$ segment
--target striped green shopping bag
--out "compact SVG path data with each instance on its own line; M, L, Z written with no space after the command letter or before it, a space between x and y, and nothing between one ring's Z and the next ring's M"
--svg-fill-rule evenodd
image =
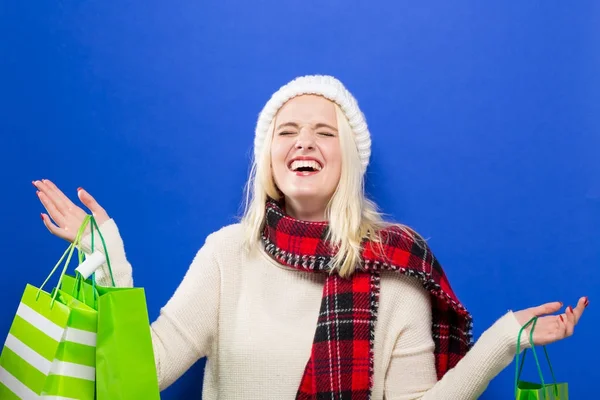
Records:
M59 281L58 288L66 271L77 242L89 220L86 220L79 231L75 242L69 246L50 274L39 289L27 283L0 356L0 399L6 400L19 399L52 399L56 400L81 399L95 399L95 355L97 324L97 311L58 289L48 293L43 288L67 256Z
M546 346L543 347L553 381L552 383L546 383L542 372L533 341L533 334L538 317L534 317L523 326L518 334L515 379L515 400L568 400L568 384L564 382L558 383L555 376L549 357ZM540 380L540 383L533 382L522 380L521 377L527 349L523 350L523 357L519 363L521 336L524 330L531 325L530 334L530 343Z

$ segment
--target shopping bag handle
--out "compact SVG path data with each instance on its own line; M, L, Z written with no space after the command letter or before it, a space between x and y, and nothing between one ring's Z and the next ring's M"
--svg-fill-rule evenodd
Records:
M520 330L518 336L516 354L516 359L515 366L516 364L515 381L515 400L517 396L518 381L521 375L524 364L527 348L523 352L523 356L520 363L521 336L528 326L532 324L530 332L529 340L536 364L538 372L543 388L542 392L544 397L546 396L545 389L546 386L540 364L538 359L533 340L533 333L535 329L535 325L537 324L538 317L536 316L526 323ZM555 395L558 395L558 385L546 347L544 344L543 348L547 360L554 384Z
M113 287L116 286L106 244L103 236L93 215L89 217L91 230L91 243L92 253L95 249L95 232L97 231L102 243L105 258L109 271ZM83 290L83 285L85 278L76 269L76 282L74 286L72 295L76 298L83 300L85 303L85 290ZM96 305L97 297L95 272L91 274L92 287L92 291L94 299L94 306ZM80 265L86 258L85 254L78 245L79 261Z
M69 245L61 257L45 280L39 288L36 297L36 302L39 297L43 288L48 282L57 270L65 258L66 256L66 260L60 276L57 288L61 288L62 280L70 263L75 248L79 246L85 230L90 221L91 216L86 215L83 222L80 227L73 242ZM58 290L54 291L54 292L50 306L52 307L58 293Z
M94 250L94 244L95 240L94 231L96 230L100 239L102 243L103 249L111 280L112 286L117 287L115 282L112 268L105 240L95 219L92 215L90 219L91 221L91 246ZM95 271L92 275L92 282L95 288L96 283L95 278Z

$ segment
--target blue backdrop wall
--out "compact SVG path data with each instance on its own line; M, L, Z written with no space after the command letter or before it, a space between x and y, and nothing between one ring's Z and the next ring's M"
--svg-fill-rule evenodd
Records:
M137 285L146 287L151 319L172 294L206 235L235 219L240 209L256 118L268 95L295 76L310 73L334 74L343 80L358 99L368 119L373 135L373 158L368 173L368 192L393 219L412 225L427 238L445 268L457 293L474 315L477 336L508 309L519 309L557 299L571 305L580 295L590 296L590 306L574 337L550 347L557 375L570 383L572 398L583 398L594 384L600 295L600 177L599 26L600 8L596 2L509 2L289 1L117 1L3 2L0 6L0 171L2 183L0 237L2 256L0 334L5 337L25 283L40 284L67 244L47 233L38 216L41 209L30 181L50 177L74 198L78 185L92 192L120 226ZM203 360L163 394L165 399L200 398ZM512 396L512 365L492 382L483 399L500 400Z

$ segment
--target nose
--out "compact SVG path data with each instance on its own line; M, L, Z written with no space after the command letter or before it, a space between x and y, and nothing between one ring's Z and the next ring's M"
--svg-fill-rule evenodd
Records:
M310 129L305 128L300 131L295 145L296 149L311 150L315 148L315 138L313 134Z

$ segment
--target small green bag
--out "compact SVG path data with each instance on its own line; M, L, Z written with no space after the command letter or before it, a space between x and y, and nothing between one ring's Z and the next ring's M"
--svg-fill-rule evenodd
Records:
M116 287L105 241L93 216L91 222L91 246L94 250L95 231L97 231L102 243L113 287L106 287L98 285L95 280L95 274L85 281L79 274L75 277L65 276L63 290L71 292L74 297L98 311L98 324L96 354L96 394L98 400L127 400L138 399L151 400L160 399L160 393L153 349L149 319L144 288L122 288Z
M96 311L56 288L50 293L42 290L66 256L66 261L59 280L58 288L69 264L74 250L85 226L84 224L78 233L74 243L69 246L39 289L27 283L0 357L0 399L24 399L37 398L41 395L50 398L73 398L91 400L95 399L95 354L97 319Z
M558 383L555 377L546 347L547 346L543 346L544 352L552 375L553 383L546 383L544 379L533 341L533 334L538 317L534 317L526 324L521 328L518 337L516 361L515 384L515 400L568 400L568 383ZM532 352L535 360L541 383L537 383L521 380L521 375L527 350L526 348L523 352L523 357L519 363L521 336L523 332L529 325L533 325L530 332L530 343Z

